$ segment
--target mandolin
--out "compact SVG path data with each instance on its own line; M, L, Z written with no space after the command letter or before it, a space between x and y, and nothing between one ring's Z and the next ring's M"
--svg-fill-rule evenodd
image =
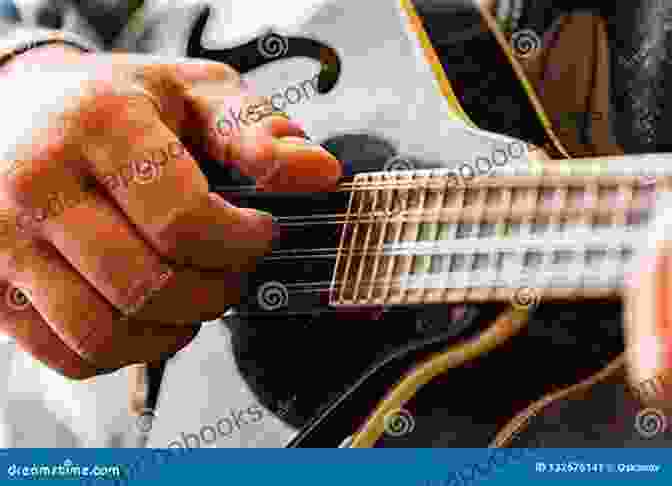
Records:
M332 447L365 418L375 404L418 359L477 333L500 314L521 309L532 311L542 303L617 300L639 249L645 244L655 208L672 185L669 153L510 165L458 185L455 172L447 169L372 171L345 177L333 192L314 194L238 194L237 204L273 212L282 234L273 252L261 259L234 319L234 351L242 376L270 410L302 430L291 445ZM448 309L455 303L467 303L467 313L457 321L448 320ZM278 393L287 393L287 400L277 401Z
M607 316L620 332L618 289L647 223L657 194L669 186L665 173L650 173L670 156L661 155L548 162L538 168L530 163L530 150L515 138L541 145L552 158L569 157L556 136L545 112L492 17L474 10L479 34L437 54L411 1L324 0L296 26L274 27L269 35L236 40L216 37L227 32L205 14L199 17L190 40L191 54L226 61L281 34L288 40L273 58L253 57L242 67L260 95L284 94L283 111L305 123L307 134L345 164L346 175L332 192L312 194L269 194L216 161L201 161L211 188L235 205L268 211L277 218L280 235L272 252L260 260L234 313L221 321L230 328L208 334L168 364L152 434L152 445L160 447L218 421L224 411L248 408L251 398L275 415L258 432L270 440L257 442L253 430L219 439L217 447L281 444L292 434L291 447L335 447L364 424L374 408L413 366L456 346L449 387L440 387L433 399L448 394L451 416L501 426L553 386L566 386L592 374L622 351L621 339L589 312ZM518 348L524 320L508 320L512 312L531 318L548 315L548 339L532 340ZM337 56L320 56L320 73L338 73L335 85L296 94L318 69L312 46L319 45ZM548 374L537 381L517 379L520 371L536 368L537 362ZM464 95L464 71L482 91L483 100ZM498 397L479 384L505 383L508 392ZM208 398L194 401L191 414L182 407L184 395ZM588 317L592 326L575 325L575 314ZM567 328L568 347L556 341ZM471 431L457 445L470 443ZM445 31L445 17L436 24ZM230 362L229 344L236 362Z

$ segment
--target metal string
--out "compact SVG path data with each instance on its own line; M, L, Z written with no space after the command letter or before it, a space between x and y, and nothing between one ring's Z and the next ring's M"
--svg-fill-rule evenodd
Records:
M356 214L348 213L323 214L300 216L277 217L280 227L304 226L309 227L315 225L357 223L364 222L386 224L418 222L428 224L447 223L435 220L437 212L445 211L446 207L437 209L421 210L373 211ZM352 256L381 256L396 257L404 255L393 255L377 250L369 251L365 248L360 249L348 248L310 248L306 249L278 250L271 252L271 256L262 257L263 261L282 260L305 260L309 258L336 258L341 254ZM379 182L373 183L341 183L335 192L348 192L378 190L428 189L433 188L443 190L447 189L447 183L440 185L431 185L426 178L422 180L407 180L401 185L397 179L389 184ZM328 281L287 284L286 289L287 293L315 293L330 290L339 290L348 284L353 285L351 281ZM370 288L378 286L389 288L402 279L389 277L360 281L359 285ZM473 250L469 251L450 250L446 252L414 255L420 257L442 256L447 257L457 254L474 254ZM235 189L229 193L244 193L247 188L254 194L260 187L255 185L245 187L237 186L229 188L220 187L216 190ZM416 214L425 216L431 220L408 218ZM430 273L419 273L418 277L432 278ZM466 273L477 273L478 269L469 269ZM581 262L581 269L587 268L587 262ZM513 253L522 253L528 251L524 248ZM402 290L419 290L412 287L402 288ZM385 222L374 218L385 217ZM459 215L458 209L462 212L463 208L454 208ZM492 272L491 267L482 270ZM412 274L404 271L404 277ZM466 285L458 289L472 288ZM557 188L557 183L548 187ZM404 219L394 221L392 217ZM472 279L466 277L465 284ZM475 189L486 189L484 186ZM461 221L450 221L455 224ZM301 220L301 222L285 222ZM576 271L576 264L572 270Z
M317 293L332 290L340 290L353 282L349 280L337 280L333 282L329 281L300 282L284 285L288 293ZM429 273L416 273L404 272L402 276L389 279L385 277L372 280L362 280L359 285L370 289L378 287L395 288L395 283L399 283L401 279L410 276L415 276L432 280L436 280L435 274ZM567 265L557 271L562 271L573 272L577 271L577 262L579 266L578 272L582 272L590 266L585 260L585 254L581 251L575 252L581 255L580 261L576 262L571 265ZM461 290L473 288L488 288L487 283L492 283L500 279L495 276L477 287L468 286L468 282L474 279L468 277L464 277L465 285L451 288L455 290ZM475 274L480 272L493 273L493 267L489 266L482 269L475 269L473 268L453 273L466 274ZM457 254L473 254L473 251L454 251L449 254L440 256L451 256ZM396 286L402 290L432 290L432 288L427 289L411 287ZM621 252L617 258L621 264L625 265L624 257ZM621 277L626 272L624 267L619 270ZM544 273L544 265L538 267L540 273ZM526 252L526 248L517 252L518 254ZM497 272L505 270L501 268L496 268ZM514 274L513 269L508 269ZM526 265L518 265L522 268ZM454 272L442 272L445 274ZM603 266L607 263L603 261Z

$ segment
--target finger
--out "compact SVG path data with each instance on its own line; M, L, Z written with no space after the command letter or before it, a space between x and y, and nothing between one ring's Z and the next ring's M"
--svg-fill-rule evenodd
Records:
M265 133L258 127L253 127L237 137L232 137L229 147L229 160L244 174L255 178L259 189L266 192L317 192L333 188L342 174L341 164L335 157L318 145L307 144L304 139L300 142L278 139Z
M110 200L100 193L100 188L87 185L87 179L67 170L35 160L27 174L19 174L8 184L10 197L20 209L21 218L17 218L22 226L51 242L77 271L102 295L124 314L130 315L141 305L151 289L157 289L171 273L169 267L162 262L158 255ZM31 183L21 181L29 174Z
M672 317L668 301L672 287L670 258L672 257L672 244L669 239L669 225L664 224L664 219L660 218L656 222L650 243L643 253L629 278L626 289L624 318L625 324L626 351L631 383L636 391L647 387L647 393L642 397L659 405L663 403L672 403L672 382L670 378L672 370L672 333L670 329L670 321ZM654 394L646 384L657 383Z
M50 368L70 378L83 379L95 376L98 372L96 366L90 364L69 348L47 324L41 316L32 306L29 301L25 305L16 297L18 289L5 283L0 285L0 292L3 297L0 303L0 328L5 333L13 337L20 348Z
M228 305L239 302L239 273L250 271L254 267L245 265L244 261L233 260L231 265L232 273L220 272L200 272L194 269L176 270L163 262L159 256L113 204L98 192L92 191L81 195L73 195L68 199L80 202L43 221L41 234L51 242L74 268L109 302L124 314L143 320L177 324L187 324L213 319L223 313Z
M96 144L85 145L85 155L91 163L91 169L97 179L147 241L163 256L179 263L193 264L207 268L231 269L252 264L257 257L269 250L272 236L272 219L270 215L252 210L236 208L209 194L207 181L192 157L168 128L151 114L151 108L144 104L134 113L128 111L117 117L117 130L124 136L113 136L96 139ZM132 116L147 117L143 127L134 126ZM148 154L163 154L158 162L153 162ZM150 167L150 171L138 169L143 164ZM133 146L129 147L128 140L134 140Z
M273 162L268 166L264 174L257 178L257 184L262 191L269 192L316 192L333 189L343 174L341 163L332 155L319 145L309 144L304 140L293 137L285 137L285 138L273 140L271 146ZM245 172L245 166L242 167Z
M223 63L189 58L177 59L171 57L143 54L124 54L102 55L102 61L96 70L101 77L106 69L111 71L110 76L117 84L124 94L135 94L150 100L154 106L156 114L176 133L181 133L182 124L191 125L190 103L199 89L214 90L241 87L241 80L238 72L228 65Z
M137 320L120 320L120 314L65 261L54 248L44 242L36 243L14 256L15 265L8 271L7 280L14 286L23 290L35 310L58 338L69 348L88 363L95 367L98 374L143 360L165 359L187 344L197 331L191 327L149 325ZM52 361L61 359L46 348L46 344L37 342L44 334L23 335L22 340L28 347L43 346L41 355ZM61 369L71 376L77 375L76 368L82 364L75 360L61 363ZM53 353L62 351L62 347L56 347ZM90 367L85 370L85 374L92 372Z
M299 122L290 119L280 114L272 114L258 121L258 126L267 133L276 138L293 137L299 138L304 142L309 139L309 138L303 126Z
M204 322L214 320L222 316L231 306L239 303L241 299L241 285L243 281L245 272L204 271L189 267L174 268L174 277L162 288L156 293L151 295L132 317L140 320L161 323L168 325L190 325L195 322Z
M228 89L216 97L207 97L199 96L193 98L194 109L198 115L192 118L194 123L187 134L191 140L200 141L203 150L210 158L224 162L230 160L230 144L234 136L240 136L243 131L253 126L260 127L264 134L277 137L290 136L296 136L306 138L305 130L299 123L290 119L287 114L274 109L269 99L251 94L246 88L242 87L238 89ZM203 139L200 134L208 135Z
M226 165L236 166L246 175L256 178L258 185L267 191L307 192L324 190L333 187L342 174L341 163L320 146L305 143L306 136L303 127L296 122L271 111L266 99L252 96L245 91L231 90L217 99L198 99L196 104L205 137L191 137L197 141L202 140L204 153ZM301 137L302 143L278 141L283 137Z
M40 232L83 277L109 302L125 315L132 315L154 293L164 286L173 275L170 266L163 263L159 255L138 233L116 206L97 190L79 186L79 193L58 191L63 201L62 210L54 212L42 222ZM72 201L66 207L65 201Z

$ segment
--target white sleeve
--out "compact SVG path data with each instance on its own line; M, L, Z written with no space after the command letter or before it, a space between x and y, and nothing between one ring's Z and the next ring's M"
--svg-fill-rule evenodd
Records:
M82 381L71 380L60 375L13 345L3 343L0 347L0 448L80 448L141 447L142 443L133 417L128 413L128 369Z
M0 336L0 448L6 448L14 446L10 442L10 433L6 416L6 411L8 400L8 383L9 375L11 370L13 357L15 353L15 346L13 342L1 335Z

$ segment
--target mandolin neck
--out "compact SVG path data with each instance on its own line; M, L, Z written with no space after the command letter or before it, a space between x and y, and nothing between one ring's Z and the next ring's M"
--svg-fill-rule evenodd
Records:
M637 251L645 243L656 202L671 188L672 162L667 155L651 155L553 161L535 166L498 168L498 172L463 182L449 169L358 174L345 188L351 191L329 296L332 305L381 305L465 302L506 301L524 294L546 299L618 298Z

